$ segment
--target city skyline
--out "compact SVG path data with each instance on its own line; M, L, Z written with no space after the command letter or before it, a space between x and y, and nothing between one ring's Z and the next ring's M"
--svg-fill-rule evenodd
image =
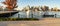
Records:
M22 8L28 5L33 6L44 6L45 5L50 7L51 8L55 7L60 8L60 0L18 0L17 4L19 8ZM5 0L0 0L0 2L3 2ZM2 4L0 4L0 5L4 5Z

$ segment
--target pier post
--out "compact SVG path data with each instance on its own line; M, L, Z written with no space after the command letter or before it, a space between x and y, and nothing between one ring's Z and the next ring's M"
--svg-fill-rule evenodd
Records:
M18 18L20 18L20 14L18 14Z
M56 19L56 15L55 13L55 17Z
M10 15L11 17L11 12Z
M31 15L33 19L33 14L31 14Z

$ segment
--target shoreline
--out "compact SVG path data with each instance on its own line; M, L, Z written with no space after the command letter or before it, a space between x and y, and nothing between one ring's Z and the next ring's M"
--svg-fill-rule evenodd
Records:
M0 26L60 26L60 18L43 18L43 20L35 21L2 21L0 22Z

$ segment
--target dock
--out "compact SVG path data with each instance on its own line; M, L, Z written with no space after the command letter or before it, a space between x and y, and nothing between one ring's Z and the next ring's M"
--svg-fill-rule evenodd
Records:
M19 12L17 11L0 11L0 17L9 17Z

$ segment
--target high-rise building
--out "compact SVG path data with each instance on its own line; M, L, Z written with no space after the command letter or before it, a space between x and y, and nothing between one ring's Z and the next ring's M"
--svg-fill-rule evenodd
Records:
M29 5L25 7L24 6L23 11L27 11L30 10L30 6Z

